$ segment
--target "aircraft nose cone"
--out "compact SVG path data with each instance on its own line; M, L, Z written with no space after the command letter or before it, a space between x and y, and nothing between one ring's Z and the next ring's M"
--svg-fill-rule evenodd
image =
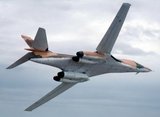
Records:
M138 72L148 72L153 71L151 69L144 67L139 69L138 68Z
M144 72L151 72L152 70L148 68L145 67L144 70Z

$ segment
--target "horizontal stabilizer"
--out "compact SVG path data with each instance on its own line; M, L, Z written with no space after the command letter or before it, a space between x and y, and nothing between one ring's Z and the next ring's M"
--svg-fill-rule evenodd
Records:
M28 53L26 54L14 63L8 67L7 68L7 69L11 69L29 60L29 59L34 57L35 55L32 54L34 53Z
M22 39L23 38L30 48L34 48L32 46L34 40L30 37L29 36L21 35Z
M47 40L46 33L45 29L41 28L39 28L36 35L34 40L30 37L29 36L21 35L22 39L23 38L30 48L25 50L33 51L33 53L31 52L26 54L14 63L8 67L6 68L9 69L13 68L31 59L32 58L42 57L34 53L34 52L38 51L36 52L46 51L47 53L48 49L48 45Z

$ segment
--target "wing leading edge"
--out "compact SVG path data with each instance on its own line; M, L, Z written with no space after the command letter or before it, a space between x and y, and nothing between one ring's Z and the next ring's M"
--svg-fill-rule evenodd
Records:
M36 102L32 104L32 105L25 109L25 111L31 111L45 103L53 98L54 98L68 89L75 85L77 83L62 83L54 89L43 97Z
M106 33L99 44L96 49L99 52L103 53L107 53L111 54L110 53L117 38L122 26L127 14L129 9L131 5L128 3L123 3L121 7L113 21Z

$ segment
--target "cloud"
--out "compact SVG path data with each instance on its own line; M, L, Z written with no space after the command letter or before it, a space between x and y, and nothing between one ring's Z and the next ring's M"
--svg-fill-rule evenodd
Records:
M146 21L133 19L129 22L126 23L124 27L123 27L116 44L115 43L115 48L118 53L118 51L124 54L127 53L125 54L142 55L152 55L159 54L160 49L159 44L160 40L160 31L159 24L155 23L155 22L151 25L147 25L151 23Z
M118 48L114 49L113 53L116 54L128 55L133 56L141 56L149 55L153 55L157 54L153 52L148 52L144 51L141 49L134 47L133 47L130 45L123 43L119 43L119 45L118 43L116 47Z

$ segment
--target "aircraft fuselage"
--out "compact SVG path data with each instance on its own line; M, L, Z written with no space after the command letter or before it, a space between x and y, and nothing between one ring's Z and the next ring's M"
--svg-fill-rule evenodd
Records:
M69 71L83 73L87 74L90 77L95 75L94 72L95 70L97 75L108 73L115 73L132 72L138 72L136 73L143 72L147 72L151 70L147 68L141 65L141 66L141 68L137 68L139 67L137 66L141 64L139 64L131 60L123 59L117 59L111 55L97 56L85 56L81 58L80 57L78 62L76 62L71 59L75 56L71 55L59 54L53 54L56 56L52 56L45 58L32 58L31 61L42 64L44 64L55 67L59 68L63 71ZM100 68L102 69L99 69Z

